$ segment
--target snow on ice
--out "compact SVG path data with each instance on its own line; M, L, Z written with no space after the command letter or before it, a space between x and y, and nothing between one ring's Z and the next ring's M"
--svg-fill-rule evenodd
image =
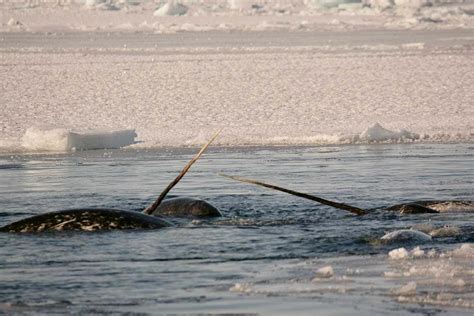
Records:
M63 128L42 128L32 127L27 130L22 138L22 146L28 151L50 151L61 152L75 150L102 149L108 149L124 147L135 143L136 134L134 130L100 131L76 131Z
M381 10L376 1L356 10L321 8L325 1L258 2L246 1L177 1L143 2L88 0L70 4L67 9L41 5L18 10L13 2L0 8L4 20L0 24L2 64L5 71L0 72L0 81L5 84L0 97L0 152L16 151L24 142L30 150L43 147L20 140L29 128L41 122L49 126L66 126L72 131L97 130L120 131L129 126L134 127L143 147L180 146L197 146L199 141L224 126L225 131L215 144L225 145L307 145L424 142L474 142L472 106L472 71L472 37L469 32L474 26L471 3L455 3L445 6L438 2L426 7L427 1L387 0L389 8ZM394 7L411 7L412 15L399 15ZM81 32L86 30L90 41L82 42L75 40L85 35ZM114 5L118 10L97 9L104 4ZM353 1L336 1L339 7ZM85 10L86 5L98 10ZM36 32L31 38L27 32Z

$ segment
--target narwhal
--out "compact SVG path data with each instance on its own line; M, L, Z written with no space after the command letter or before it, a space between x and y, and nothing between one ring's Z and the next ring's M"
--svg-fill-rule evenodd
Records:
M432 237L443 236L454 236L459 234L460 229L455 227L446 227L439 229L434 228L424 232L414 229L409 229L395 230L372 242L381 244L414 243L421 243L431 241ZM283 192L310 200L339 209L347 211L358 216L369 214L370 210L363 209L350 205L332 201L308 194L288 189L263 182L241 177L220 174L220 175L231 179L264 187ZM454 204L462 208L474 209L474 201L419 201L412 203L398 204L384 209L402 214L416 214L441 213L433 208L429 207L435 205L450 204Z
M185 166L177 177L171 182L154 202L141 213L140 212L117 209L87 208L55 211L42 214L23 219L0 228L0 232L25 232L29 233L49 231L87 231L129 229L154 229L172 226L170 222L164 218L164 216L185 217L206 217L221 216L219 210L210 204L202 200L187 198L176 198L165 200L166 195L181 179L221 132L217 132Z
M363 209L350 205L329 200L309 194L296 191L278 186L255 180L236 176L232 176L220 173L220 175L231 179L264 187L283 192L320 203L326 205L339 209L344 210L359 216L368 214L371 211ZM416 214L441 213L433 208L429 207L437 204L450 203L455 203L461 206L466 206L474 208L474 201L418 201L418 202L399 204L386 208L386 210L396 212L400 214Z

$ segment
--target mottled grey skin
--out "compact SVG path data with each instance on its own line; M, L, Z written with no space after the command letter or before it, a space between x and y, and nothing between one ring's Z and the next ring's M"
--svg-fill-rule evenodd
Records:
M474 211L474 201L464 200L442 200L438 201L434 200L427 200L425 201L418 201L411 203L407 203L395 205L385 209L388 210L395 211L401 214L416 214L435 213L446 212L446 210L442 211L441 208L448 206L455 209L457 208L462 211L466 211L470 212Z
M202 218L222 216L218 209L207 202L202 200L190 198L171 198L163 201L152 215L152 216L137 212L113 209L80 209L66 210L51 212L30 217L10 224L0 228L0 232L23 232L32 233L54 231L98 231L134 229L155 229L164 227L173 226L160 216L192 218Z
M30 217L10 224L0 228L0 232L11 232L32 233L52 231L87 231L110 230L139 229L156 229L171 226L169 222L154 216L147 215L137 212L113 209L75 209L71 210L66 210L51 212Z
M222 215L218 209L206 201L192 198L184 197L177 197L164 200L151 215L158 216L178 217L191 218L200 218L221 217Z
M439 200L441 201L433 200L427 200L423 201L418 201L414 203L430 208L435 208L444 206L449 205L454 206L458 208L464 209L468 211L473 211L474 209L474 201L468 200Z
M401 214L416 214L435 213L439 213L439 212L435 210L417 203L408 203L404 204L401 204L392 206L388 208L386 210L399 212Z

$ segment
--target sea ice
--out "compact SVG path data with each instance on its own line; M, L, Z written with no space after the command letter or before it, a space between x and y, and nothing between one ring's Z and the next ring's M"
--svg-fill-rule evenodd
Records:
M453 257L466 258L474 258L474 244L470 243L466 243L466 244L461 245L461 247L452 251L452 253L451 253Z
M420 138L420 134L413 133L403 129L398 132L391 131L383 127L378 123L377 123L372 126L368 128L358 136L361 141L374 142L395 141L410 140L416 140Z
M404 8L417 9L431 4L435 1L431 0L362 0L365 4L377 9L383 10L389 8L395 7L400 8Z
M27 129L22 139L22 145L26 150L35 151L55 151L60 152L74 150L100 149L111 148L118 148L134 144L136 135L135 130L132 130L91 131L80 132L71 130L64 128L44 128L32 127Z
M107 11L108 10L115 11L113 10L117 10L121 9L112 2L104 0L85 0L85 7L89 9L94 9Z
M416 282L412 281L407 284L393 291L394 294L399 295L412 295L416 294L416 290L417 286Z
M84 6L90 7L95 6L101 4L105 2L104 0L85 0L84 4L86 5Z
M12 27L13 26L20 26L23 24L19 21L14 19L15 18L10 18L10 19L7 24L7 25Z
M389 252L389 256L390 258L395 260L407 258L409 254L408 255L408 251L405 248L401 247L402 248L395 249Z
M317 8L332 8L336 7L343 8L345 4L350 4L359 3L362 1L358 0L309 0L307 5Z
M248 293L251 291L251 287L250 284L244 283L237 283L229 289L229 291L234 292Z
M282 7L289 15L278 15L280 9L259 14L231 11L225 4L210 10L211 5L198 1L178 1L190 8L185 16L150 17L156 7L151 3L114 12L92 11L77 8L38 10L33 14L20 10L5 11L6 18L0 26L4 32L29 30L39 32L32 43L28 35L14 32L2 39L2 62L10 70L0 73L0 79L5 85L0 98L0 126L2 142L13 138L19 143L26 129L39 123L55 126L63 123L76 130L87 130L96 128L119 129L123 126L135 126L143 147L182 146L196 146L201 143L190 143L189 139L201 132L209 135L221 126L226 126L226 131L218 141L219 145L307 145L385 142L473 142L472 90L464 88L472 85L472 57L472 41L465 31L456 29L443 34L428 30L398 33L392 40L391 31L385 32L383 23L393 18L383 14L378 17L339 15L332 11L322 14L306 8L306 16ZM83 37L76 30L90 31L92 40L85 43L78 41ZM150 33L180 33L175 36L158 37ZM194 16L199 7L207 10L206 15ZM66 36L42 35L46 30ZM286 33L303 25L305 30ZM339 25L329 25L330 21L337 18ZM351 26L343 32L338 31L345 25ZM364 31L373 27L380 32ZM22 27L15 26L16 21L21 21Z
M227 2L229 6L230 9L235 10L246 10L251 9L253 4L251 0L227 0Z
M413 257L423 257L425 253L425 251L423 250L418 246L410 251L410 255Z
M332 267L333 266L326 266L317 270L316 273L317 278L329 278L333 276L334 275L334 271Z
M10 18L7 23L7 26L11 28L11 29L20 30L25 29L25 28L24 24L20 21L16 19L12 18Z
M177 16L186 14L189 8L175 0L168 0L168 2L156 10L153 14L155 16Z

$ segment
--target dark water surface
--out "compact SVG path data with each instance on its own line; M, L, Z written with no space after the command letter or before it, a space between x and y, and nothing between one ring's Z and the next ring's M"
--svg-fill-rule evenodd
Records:
M429 144L275 148L212 148L191 170L172 192L172 196L188 196L206 199L223 211L223 218L206 221L175 221L177 227L151 231L71 232L36 234L0 234L0 314L126 313L149 314L247 313L252 314L382 314L471 314L474 308L474 259L469 248L474 241L474 212L468 210L447 213L403 216L378 211L361 218L292 196L219 177L218 172L253 178L364 208L377 208L415 200L474 200L474 147L468 144L430 145ZM49 211L81 207L119 208L139 211L152 202L192 156L196 149L162 149L151 151L92 151L58 155L0 156L0 225ZM421 224L442 227L446 225L459 227L461 234L438 238L424 244L380 244L379 239L386 232ZM409 251L418 245L425 251L435 251L436 255L419 259L393 260L386 255L392 249L404 247ZM318 269L330 265L335 273L331 278L318 277ZM415 281L417 287L415 293L405 293L402 287ZM427 264L432 270L422 270Z

